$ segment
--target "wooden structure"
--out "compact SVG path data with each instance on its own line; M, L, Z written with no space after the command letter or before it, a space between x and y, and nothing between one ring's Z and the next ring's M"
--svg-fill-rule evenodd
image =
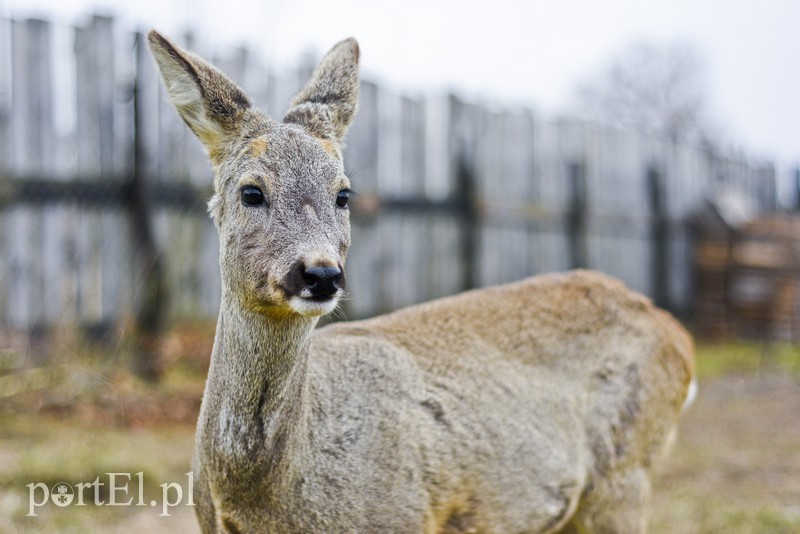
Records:
M724 338L738 337L765 340L797 341L800 337L800 214L773 215L754 219L735 226L728 225L710 205L695 221L694 268L694 297L692 323L699 337Z

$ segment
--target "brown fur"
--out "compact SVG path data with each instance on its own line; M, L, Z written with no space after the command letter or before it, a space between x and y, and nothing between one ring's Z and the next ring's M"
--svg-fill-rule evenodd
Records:
M250 143L251 156L254 158L258 158L262 156L267 152L269 145L266 139L260 138L255 138Z
M223 294L211 366L198 424L194 470L198 518L204 532L395 532L399 533L532 532L641 532L645 530L650 470L674 430L693 372L692 340L675 320L615 280L587 271L542 276L419 305L367 321L338 324L314 331L318 316L332 310L343 292L338 285L324 299L309 297L311 289L298 284L298 269L343 267L350 243L348 210L337 205L337 195L350 186L341 162L342 137L356 110L358 45L352 39L341 42L327 55L280 124L253 109L238 87L217 70L151 31L150 42L171 97L185 121L206 146L217 174L210 210L219 230ZM253 186L264 192L265 203L245 206L240 191Z

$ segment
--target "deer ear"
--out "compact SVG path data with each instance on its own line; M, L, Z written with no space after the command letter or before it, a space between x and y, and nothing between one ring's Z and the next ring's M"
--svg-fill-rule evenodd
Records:
M294 123L302 126L314 136L331 142L340 150L343 137L355 114L358 102L359 83L358 68L359 50L357 40L350 38L336 44L325 56L312 75L311 79L305 87L292 101L292 106L282 120L286 123Z
M153 29L148 34L149 46L157 63L170 98L184 121L205 146L214 165L219 163L225 145L238 130L244 114L251 106L251 102L240 88L229 78L216 68L197 56L181 49Z

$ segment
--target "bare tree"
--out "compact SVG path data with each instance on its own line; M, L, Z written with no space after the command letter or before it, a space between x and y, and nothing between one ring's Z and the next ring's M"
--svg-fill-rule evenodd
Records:
M640 43L627 48L610 62L607 68L591 79L579 85L577 93L578 111L583 117L616 127L632 127L644 132L668 136L673 139L705 138L705 121L703 115L705 99L705 85L703 64L696 49L687 45L660 46L647 43Z

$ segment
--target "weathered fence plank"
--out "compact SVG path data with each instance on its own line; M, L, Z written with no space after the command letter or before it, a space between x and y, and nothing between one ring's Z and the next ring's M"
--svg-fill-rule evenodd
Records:
M113 19L97 16L90 19L89 24L75 29L76 85L76 120L77 174L96 181L100 187L108 187L111 193L115 185L124 181L126 154L118 141L117 128L117 101L121 99L117 74L117 61ZM88 263L88 268L79 269L85 274L79 278L79 302L85 307L81 315L83 320L108 328L118 320L119 309L130 309L130 249L120 237L129 235L127 211L99 208L79 210L79 226L84 236L79 242L78 256Z
M55 140L52 94L53 81L50 48L50 25L44 21L32 19L23 22L17 21L12 22L11 40L12 92L11 126L12 134L11 171L22 178L46 175L53 170L53 159ZM36 328L44 323L46 291L45 264L42 247L48 222L41 207L30 206L12 210L9 214L9 226L12 230L12 240L19 240L26 244L16 246L11 262L11 289L9 297L11 308L12 324L30 329Z
M386 176L383 194L389 197L400 198L404 197L425 198L425 111L423 103L407 98L392 95L384 100L384 105L380 108L383 113L382 132L384 125L389 132L381 138L388 144L380 152L388 156L383 161L381 176ZM386 260L388 275L382 283L387 289L388 308L396 308L425 300L430 286L429 275L431 271L425 268L425 261L429 254L427 223L428 215L423 212L415 216L401 213L388 216L383 226Z
M363 214L352 217L352 240L351 253L347 262L347 284L350 295L358 295L358 299L350 299L345 304L345 309L348 316L364 316L381 307L378 291L380 286L379 271L380 273L381 245L380 231L373 214L377 208L379 152L378 144L381 134L378 128L378 87L371 82L361 81L359 111L350 129L346 142L344 156L347 174L351 180L352 188L357 194L354 204L362 206Z
M11 139L11 83L10 30L10 20L0 16L0 187L5 188L11 175L12 144ZM11 250L12 238L9 227L10 215L6 210L0 209L0 329L9 330L11 325L9 316L10 300L9 293L12 287L11 272L13 265Z

